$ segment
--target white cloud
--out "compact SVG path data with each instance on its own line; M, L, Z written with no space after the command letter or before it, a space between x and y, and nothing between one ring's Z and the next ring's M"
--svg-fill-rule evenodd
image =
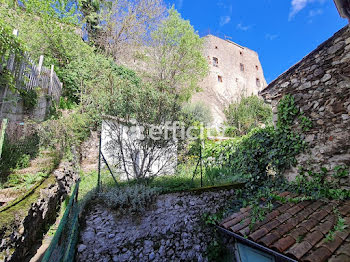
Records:
M309 17L314 17L320 15L324 14L323 13L323 9L312 9L314 10L310 10L309 13Z
M278 35L276 34L271 34L267 33L265 36L266 39L272 41L276 39L277 37L278 39Z
M247 30L251 29L252 26L248 25L243 25L242 23L238 23L240 24L237 24L236 28L239 30L245 31L249 31Z
M220 19L220 26L223 26L227 24L231 21L231 17L229 16L221 16Z
M309 4L314 2L318 2L322 4L326 1L324 0L292 0L291 5L291 9L289 15L289 21L293 19L294 16L302 10Z

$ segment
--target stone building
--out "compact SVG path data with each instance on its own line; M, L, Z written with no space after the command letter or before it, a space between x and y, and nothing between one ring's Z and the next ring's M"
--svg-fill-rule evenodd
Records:
M266 100L272 104L274 115L274 120L277 120L277 106L280 99L287 94L294 96L296 104L312 122L313 126L309 131L302 131L309 148L308 152L301 154L297 157L298 162L298 166L317 169L324 167L331 169L337 166L350 166L350 27L346 26L308 55L298 63L281 75L260 93ZM293 179L299 171L294 166L286 175L289 179ZM345 178L341 184L349 186L349 180ZM300 129L300 123L294 122L294 129Z
M257 53L254 51L230 41L219 38L213 35L208 35L204 37L205 42L204 49L204 55L207 57L209 65L209 74L200 84L202 91L194 95L193 102L201 101L208 105L212 111L213 123L216 127L224 122L225 118L224 110L231 102L240 100L241 96L257 95L257 93L267 86L262 67Z

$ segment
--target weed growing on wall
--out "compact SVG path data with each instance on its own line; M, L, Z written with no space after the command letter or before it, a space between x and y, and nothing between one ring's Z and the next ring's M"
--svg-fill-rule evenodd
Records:
M122 214L129 213L133 214L143 212L155 199L159 191L155 188L146 187L146 186L141 184L137 185L122 187L116 187L104 193L100 193L100 197L105 204L111 208L116 210Z

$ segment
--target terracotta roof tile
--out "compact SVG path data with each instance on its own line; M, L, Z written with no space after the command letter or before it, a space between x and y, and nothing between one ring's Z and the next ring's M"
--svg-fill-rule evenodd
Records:
M248 226L249 226L249 225L251 221L251 219L249 218L248 218L241 220L241 221L230 228L233 232L235 232L239 231L244 228Z
M324 203L322 201L318 200L314 202L309 206L310 209L315 210L316 210L321 207Z
M336 232L336 236L337 236L343 240L344 240L349 236L350 232L350 228L346 228L345 230Z
M327 259L331 256L331 252L326 248L324 247L320 247L314 251L304 259L302 259L302 261L309 262L323 262L327 261Z
M301 226L308 230L309 231L318 224L319 220L318 222L317 220L312 218L308 218L308 219L304 221L300 224L298 225Z
M332 222L327 220L315 227L315 230L317 230L321 232L325 235L333 228L334 222Z
M272 232L266 235L262 238L259 241L260 244L264 244L265 246L269 246L278 240L281 236L281 235L276 232Z
M266 228L268 232L275 228L281 224L279 221L274 219L275 220L273 220L266 224L262 226L262 228Z
M283 252L284 251L290 247L295 243L295 239L290 236L288 236L283 238L282 238L278 240L278 241L273 244L272 248L273 248L279 251L279 252Z
M329 259L328 262L350 262L350 257L346 255L342 254L338 256L335 256Z
M322 238L323 240L324 235L319 231L313 231L312 233L308 233L303 240L308 242L313 246L317 244Z
M323 210L319 210L313 213L310 217L311 218L316 219L314 220L320 221L328 215L328 212L327 211L322 209Z
M266 215L263 221L259 221L253 225L251 224L251 208L243 208L238 212L230 216L221 222L221 226L242 236L248 236L251 240L299 261L312 261L316 262L329 260L332 262L343 262L350 261L350 201L321 200L315 201L304 201L297 203L273 203L273 210ZM338 217L334 212L334 208L337 208L344 218L349 227L340 232L336 232L333 241L325 241L327 233L334 227ZM290 197L294 197L294 194L287 193L281 194Z
M344 244L337 250L337 254L344 254L350 257L350 242L348 242Z
M248 236L250 232L250 226L248 226L239 231L239 233L243 236Z
M339 237L338 236L334 236L333 240L329 241L324 240L323 242L322 240L321 246L325 247L332 253L334 253L338 247L342 244L343 240Z
M293 246L288 250L287 254L292 256L299 260L310 250L311 250L312 246L309 242L305 241L298 243Z
M245 212L245 213L240 214L234 217L233 219L226 222L222 224L224 228L229 228L233 226L238 223L244 219L249 216L249 212Z
M256 241L268 233L268 230L266 228L262 228L258 230L249 235L249 238L253 240L254 241Z
M292 230L295 226L294 224L290 223L288 223L289 219L287 222L282 225L281 225L275 229L273 230L276 232L280 235L283 236L288 232L290 232L290 230Z
M350 205L345 205L340 208L339 209L339 213L344 216L350 213Z
M286 221L287 220L292 217L292 214L288 213L290 212L285 212L287 213L284 213L276 218L280 223L282 223Z
M298 227L296 228L288 234L292 237L297 241L298 239L299 238L306 234L308 231L303 227Z

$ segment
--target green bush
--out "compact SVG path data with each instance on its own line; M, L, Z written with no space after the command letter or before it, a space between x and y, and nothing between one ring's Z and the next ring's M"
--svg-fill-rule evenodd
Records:
M240 102L231 103L227 109L226 108L225 113L227 120L227 125L234 128L227 130L226 135L234 135L232 136L240 135L248 134L251 130L260 126L263 124L267 125L271 124L272 120L272 110L270 106L266 104L263 100L256 96L243 97Z
M211 169L223 170L222 173L235 175L245 180L247 188L254 190L260 187L268 180L270 175L277 176L281 174L292 165L296 164L296 156L306 148L306 143L302 140L300 135L292 131L290 127L294 120L299 114L299 110L295 105L293 97L285 96L281 101L279 107L279 116L282 118L278 120L277 130L273 127L254 129L244 136L217 143L211 142L206 143L204 158L205 157L207 166Z
M116 187L107 192L101 193L100 192L99 196L105 204L111 208L118 210L121 214L130 213L139 213L145 210L155 199L158 193L158 189L136 184L131 186L121 187Z
M7 174L13 169L20 169L25 168L29 166L30 159L34 158L38 155L39 151L39 146L40 140L38 135L36 133L26 138L14 143L10 143L10 142L6 136L5 138L2 155L1 156L0 169L1 179L5 179Z

